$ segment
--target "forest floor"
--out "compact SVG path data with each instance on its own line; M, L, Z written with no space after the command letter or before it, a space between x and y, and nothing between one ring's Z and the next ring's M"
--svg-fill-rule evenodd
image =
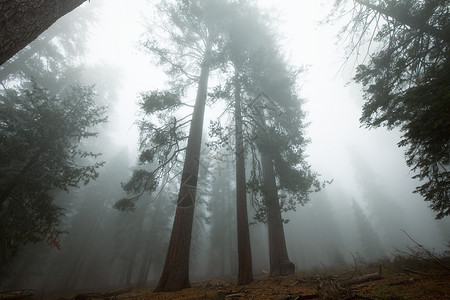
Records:
M274 299L278 300L287 299L450 299L450 270L446 269L441 266L412 259L398 258L393 262L382 262L363 267L359 266L349 270L327 269L323 268L308 272L279 277L258 277L253 283L239 287L231 280L216 279L193 282L192 287L178 292L158 293L147 291L133 292L121 295L114 299L196 299Z
M26 290L7 293L0 293L0 299L48 299L71 300L104 299L112 300L127 299L133 300L152 299L158 300L187 299L214 299L218 300L239 299L271 299L275 300L326 299L384 299L395 300L412 299L416 300L427 299L450 299L450 256L443 258L438 258L429 254L425 260L423 254L419 257L412 257L398 256L392 260L388 259L367 265L361 264L338 268L326 268L325 266L308 271L296 273L288 276L273 277L260 273L251 284L238 286L235 279L214 279L192 282L192 287L176 292L155 293L150 289L136 290L131 287L110 291L101 291L77 294L71 297L63 297L55 295L38 295L30 293Z

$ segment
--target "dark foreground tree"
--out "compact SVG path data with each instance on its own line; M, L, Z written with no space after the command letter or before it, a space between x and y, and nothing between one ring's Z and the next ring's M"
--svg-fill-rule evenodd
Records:
M8 250L14 253L20 246L29 242L45 241L50 245L59 247L57 226L63 211L53 203L52 191L57 189L67 191L69 187L76 187L80 184L86 184L98 176L97 169L104 163L88 161L100 155L84 150L80 143L82 139L96 136L95 132L90 131L91 127L105 121L104 108L96 107L93 100L94 93L92 87L76 86L57 97L33 83L32 86L18 91L6 89L0 95L0 249L4 254Z
M46 0L30 1L22 0L16 1L0 0L0 66L34 40L57 20L85 2L87 0Z
M403 134L398 146L406 147L407 164L417 174L412 177L426 182L416 188L415 192L421 194L435 212L437 220L450 214L450 103L449 99L450 83L450 64L448 60L450 55L450 0L434 0L418 1L358 0L348 6L346 1L337 1L335 11L344 13L350 10L352 19L343 31L351 35L350 53L359 53L364 40L369 36L369 62L358 67L355 80L364 86L364 100L363 112L360 122L370 128L385 126L389 129L399 128ZM370 47L379 47L372 53Z

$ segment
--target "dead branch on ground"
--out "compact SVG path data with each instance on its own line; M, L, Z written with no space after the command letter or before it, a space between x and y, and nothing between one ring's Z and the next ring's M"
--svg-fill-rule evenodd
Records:
M416 245L417 249L413 249L412 247L407 247L410 251L410 253L403 251L397 249L397 252L401 253L416 259L432 262L443 268L450 271L450 267L449 267L443 263L440 259L429 250L427 248L420 244L411 237L405 230L400 230Z
M18 290L16 291L10 291L0 292L0 299L4 300L5 299L11 300L12 299L31 299L34 295L36 293L34 293L29 290Z
M71 299L75 300L86 300L95 298L106 299L122 294L130 292L132 289L132 287L128 287L126 288L120 289L112 291L106 292L95 292L78 294Z

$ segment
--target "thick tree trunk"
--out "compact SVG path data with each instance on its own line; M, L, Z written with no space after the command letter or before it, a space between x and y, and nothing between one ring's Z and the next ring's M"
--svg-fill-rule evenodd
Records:
M160 280L155 291L176 291L190 287L189 278L189 258L194 212L198 175L203 124L210 64L210 54L212 46L212 41L210 37L207 42L204 58L202 63L196 99L189 133L185 159L182 175L174 221L166 259Z
M275 174L272 157L269 153L260 150L262 168L264 185L264 198L266 208L268 228L270 268L270 276L276 276L293 274L295 270L295 265L289 260L287 250L281 213L276 182ZM263 138L266 133L266 124L262 112L257 112L257 117L259 125L258 134L260 138Z
M54 37L55 33L40 38L31 43L29 47L25 50L20 52L16 59L9 61L1 66L0 71L0 81L3 81L8 78L9 75L19 70L23 70L25 62L29 59L41 49L44 45L49 43ZM27 71L30 69L26 66Z
M281 213L272 159L269 153L261 152L261 161L263 172L263 177L265 189L264 194L266 207L268 227L269 241L270 272L270 276L276 276L293 274L295 270L294 264L289 260L287 250Z
M247 209L246 189L245 166L245 160L243 140L242 127L241 102L241 90L238 75L236 74L234 79L235 95L235 127L236 149L236 198L237 220L238 258L238 285L248 284L253 281L252 268L252 261Z
M0 66L34 40L43 32L47 29L56 21L61 17L68 13L86 1L87 0L13 0L0 0Z

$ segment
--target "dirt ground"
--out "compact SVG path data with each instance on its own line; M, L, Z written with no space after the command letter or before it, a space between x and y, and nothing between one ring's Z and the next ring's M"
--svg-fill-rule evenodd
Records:
M416 299L450 299L450 271L439 267L427 266L419 262L415 263L409 261L375 265L359 270L359 268L337 271L333 275L333 270L317 270L306 274L298 273L289 276L277 277L259 277L253 283L243 286L238 286L231 281L218 279L193 282L192 287L178 292L164 293L156 293L148 291L133 292L119 296L115 299L212 299L272 299L276 300L289 299ZM365 281L368 277L373 280Z
M253 283L242 286L237 286L235 279L214 279L192 282L192 287L177 292L157 293L153 292L151 288L143 290L137 290L130 287L106 291L92 291L88 293L61 296L53 295L38 295L30 293L26 290L14 292L13 295L0 293L0 299L48 299L71 300L106 299L110 300L129 299L137 300L146 299L162 300L183 299L213 299L217 300L238 299L271 299L275 300L326 299L375 299L398 300L409 299L413 300L450 299L450 257L439 259L433 257L429 260L415 259L398 257L392 261L386 260L368 265L358 264L341 268L328 268L322 267L308 271L280 277L270 277L266 274L256 275Z

